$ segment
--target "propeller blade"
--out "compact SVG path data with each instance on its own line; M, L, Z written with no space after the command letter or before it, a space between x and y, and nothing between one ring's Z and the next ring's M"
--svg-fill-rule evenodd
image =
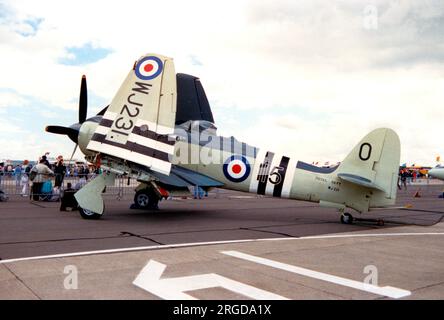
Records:
M97 116L103 116L107 110L109 106L109 105L104 108L98 113L97 112Z
M79 123L81 124L86 120L87 114L87 88L86 77L84 74L82 77L81 84L79 102Z
M78 130L76 130L72 128L60 126L47 126L45 129L45 131L56 134L60 134L67 135L73 142L77 143L78 141Z
M74 129L68 127L60 126L56 126L50 125L45 128L45 131L56 134L61 134L68 135L73 133L78 134L78 131Z
M77 149L78 145L79 144L76 144L72 154L70 158L69 164L71 164L73 157Z

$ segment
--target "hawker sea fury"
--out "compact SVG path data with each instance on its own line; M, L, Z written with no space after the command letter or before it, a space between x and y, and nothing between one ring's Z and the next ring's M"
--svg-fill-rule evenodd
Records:
M100 218L105 210L101 195L106 185L113 185L116 175L126 175L140 182L135 197L135 206L150 209L155 208L160 200L171 195L182 195L192 187L198 186L206 190L217 187L277 197L316 202L323 206L337 208L341 214L342 223L351 223L354 217L344 211L349 207L360 213L368 211L372 208L391 206L395 203L400 152L399 138L393 130L385 128L376 129L365 136L338 166L330 168L320 168L297 160L293 157L254 147L235 139L218 136L209 104L199 78L184 74L176 74L172 58L149 53L137 61L108 107L92 118L86 119L87 107L86 78L82 78L79 109L79 122L69 127L49 126L45 129L49 132L68 135L78 145L88 161L102 166L104 173L91 181L75 194L82 218L93 219Z

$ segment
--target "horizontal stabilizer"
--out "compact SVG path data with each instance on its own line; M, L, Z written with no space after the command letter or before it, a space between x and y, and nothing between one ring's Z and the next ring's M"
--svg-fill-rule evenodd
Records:
M341 179L357 185L373 189L376 189L382 191L386 191L381 187L372 182L372 181L365 178L357 175L344 173L337 174L339 175L337 176Z

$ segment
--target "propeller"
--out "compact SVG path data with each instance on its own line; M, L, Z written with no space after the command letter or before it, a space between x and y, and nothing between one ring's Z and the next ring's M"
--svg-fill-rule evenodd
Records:
M45 130L50 133L66 135L75 143L74 149L70 159L70 164L77 149L79 140L79 134L82 124L86 121L88 104L87 99L87 86L86 77L87 76L83 75L81 81L80 94L79 99L79 103L78 122L68 127L52 125L46 127ZM109 104L96 115L99 116L103 116L107 110L109 106Z
M55 126L51 125L46 127L45 131L56 134L61 134L66 135L76 144L73 153L71 157L71 160L77 148L78 144L78 137L81 125L83 123L86 121L87 113L87 86L86 77L87 76L83 75L81 81L80 93L79 100L79 104L78 123L74 124L69 127L59 126Z

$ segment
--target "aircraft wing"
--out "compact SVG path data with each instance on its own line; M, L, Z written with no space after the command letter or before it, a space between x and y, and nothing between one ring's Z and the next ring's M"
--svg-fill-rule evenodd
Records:
M175 166L173 166L169 175L164 174L156 172L150 173L161 182L165 184L174 186L179 187L198 186L203 187L220 187L224 185L224 184L218 181L207 176L190 170Z
M176 76L173 62L171 58L153 54L147 54L139 59L129 73L104 114L88 145L87 149L120 158L146 166L153 171L168 175L171 169L170 159L174 152L175 141L167 136L174 132L176 112Z

